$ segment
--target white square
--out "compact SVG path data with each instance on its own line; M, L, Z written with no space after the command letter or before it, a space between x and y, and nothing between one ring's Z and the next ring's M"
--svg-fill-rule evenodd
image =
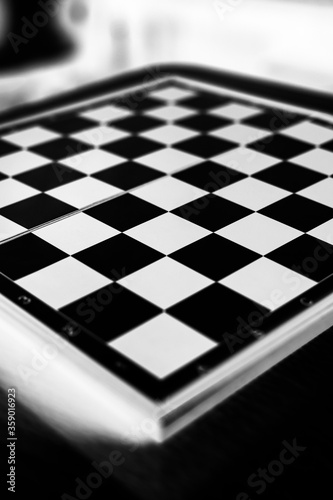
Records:
M148 111L145 114L152 117L168 121L172 121L184 118L191 116L195 113L187 108L180 106L172 105L168 105Z
M65 306L111 283L108 279L90 268L71 257L69 257L40 270L16 281L17 284L47 304L57 309Z
M110 347L115 349L157 377L161 379L169 375L205 353L217 345L216 343L165 313L163 313L154 318L124 335L109 343Z
M290 192L267 183L249 177L239 181L217 191L214 194L248 208L256 211L261 209L282 199L291 194Z
M0 209L6 206L23 200L41 193L39 191L13 179L6 179L0 182Z
M113 127L103 126L98 127L94 127L71 135L72 138L97 147L123 138L129 135L128 133L124 132Z
M303 166L323 174L328 175L333 175L333 153L319 148L311 150L292 159L292 163L299 164L297 165Z
M0 241L3 241L26 231L26 228L23 227L0 215Z
M48 130L43 127L38 126L34 126L26 129L3 136L3 139L18 146L25 148L32 147L57 138L61 136L59 134Z
M299 231L286 225L258 213L254 213L221 229L215 233L219 235L262 255L264 255L274 250L300 236L304 234Z
M118 283L135 293L160 307L165 309L201 290L211 284L211 280L181 264L167 257L165 257L141 269L118 281Z
M333 219L330 219L330 220L320 225L308 232L308 234L325 242L333 246Z
M202 159L198 157L175 149L169 148L165 148L153 153L151 153L136 159L136 162L140 163L144 165L148 166L165 173L173 173L179 170L196 164L202 162Z
M83 213L79 213L47 226L34 232L37 236L70 255L76 253L99 243L120 233L115 229Z
M197 133L186 128L174 125L165 125L146 132L139 134L143 137L157 141L167 145L171 145L198 135Z
M259 259L221 280L220 283L271 310L274 310L316 285L317 283L289 269L266 258L263 257Z
M128 230L125 234L167 255L208 235L209 231L201 227L171 213L167 213L162 215Z
M210 160L248 175L251 175L282 161L274 157L252 150L242 147L240 147L214 157Z
M108 122L126 117L132 114L127 108L125 108L112 105L106 105L90 110L86 111L80 114L82 117L102 123Z
M223 127L213 131L210 135L235 142L236 142L242 145L248 144L257 140L261 139L270 135L270 132L265 131L254 127L242 124L234 124L232 125Z
M290 137L304 141L314 145L319 145L329 141L333 139L333 130L320 125L315 124L308 121L304 121L283 130L281 133Z
M173 86L160 90L157 90L150 93L149 96L155 98L167 101L174 101L185 98L194 96L195 92L189 90L181 89L177 87L171 87Z
M12 176L20 174L44 165L50 162L50 160L29 151L20 151L1 157L0 160L0 172L6 175Z
M186 203L188 203L207 194L207 192L199 188L174 178L173 177L166 176L162 178L133 190L134 195L144 200L160 207L166 210L172 210Z
M72 168L81 172L89 175L100 171L116 165L125 161L122 157L113 154L99 149L93 149L80 154L72 156L69 158L61 161L61 163Z
M235 103L227 104L218 107L211 110L210 113L228 119L239 120L252 117L262 112L262 110L253 106L242 105Z
M93 178L86 177L57 188L48 191L48 195L49 195L55 198L79 209L85 208L97 202L105 200L114 196L122 192L122 190Z
M333 208L333 178L326 178L298 192L297 194L317 202L328 206Z

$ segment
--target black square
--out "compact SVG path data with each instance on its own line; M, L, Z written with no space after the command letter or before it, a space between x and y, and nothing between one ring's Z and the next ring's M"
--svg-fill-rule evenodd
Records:
M159 127L165 123L163 121L152 117L141 115L133 115L135 116L126 117L112 122L112 126L126 131L134 133L138 133L146 131L155 127Z
M80 132L85 129L92 128L90 127L97 126L95 122L82 117L75 116L75 114L69 114L65 115L56 115L48 119L42 121L42 125L50 129L59 133L67 134L71 134Z
M52 160L58 160L62 159L79 154L92 148L79 141L69 138L59 138L42 144L31 148L35 152Z
M228 102L231 99L224 98L220 96L214 94L208 93L201 93L198 95L184 98L178 101L178 104L182 106L197 110L206 110L220 106Z
M142 111L146 111L160 106L161 104L160 100L151 97L147 97L147 92L143 89L139 89L136 91L134 91L120 98L115 101L111 102L111 104L125 108L137 112Z
M321 148L331 152L333 152L333 140L331 140L325 143L326 144L321 144Z
M129 161L102 171L91 176L124 190L128 190L158 178L164 175L156 170L139 164L134 162Z
M156 206L138 198L130 194L126 194L101 204L86 211L87 214L115 228L120 231L125 231L137 225L147 221L165 213L165 211Z
M0 140L0 157L5 156L11 154L20 150L21 149L11 144L4 141Z
M236 147L235 143L225 140L221 139L211 136L203 136L205 135L196 137L177 143L175 147L180 150L195 155L200 156L203 158L209 158L225 152Z
M269 217L304 232L309 231L315 227L333 218L333 210L330 208L324 205L295 194L293 194L271 205L260 210L259 213Z
M35 272L43 268L53 264L67 257L66 254L43 240L32 234L27 234L6 243L0 246L0 271L11 279L16 280Z
M121 234L79 252L74 255L75 258L98 272L115 281L144 267L165 256L161 253L123 234Z
M272 135L260 140L250 144L246 147L253 149L257 151L274 157L286 160L299 155L313 148L313 146L300 140L277 134L276 135Z
M151 319L162 311L159 308L146 300L123 287L117 284L113 283L59 310L79 324L83 326L105 342L109 342L119 336L137 327L141 324Z
M196 114L196 115L181 119L176 122L177 125L181 126L200 132L208 132L222 127L230 124L232 120L229 120L212 115L206 114Z
M230 185L246 177L246 175L224 166L223 166L211 161L207 161L181 171L172 176L176 178L209 192L213 192L217 190Z
M69 183L84 177L84 174L63 165L56 163L52 163L15 176L16 179L28 185L41 191L46 191Z
M29 229L58 218L77 210L77 209L52 197L45 194L40 194L5 207L0 210L0 215L2 215L22 226Z
M217 281L223 278L249 264L261 256L260 255L246 248L215 234L211 234L169 255L173 259L189 267L213 280Z
M214 195L215 194L210 194L176 209L171 212L193 223L195 223L211 231L215 231L232 223L252 213L252 211L244 207Z
M305 276L310 279L318 282L333 274L333 246L306 234L299 237L286 244L266 255L266 257Z
M297 165L290 162L282 162L269 168L262 170L252 176L263 181L294 193L311 185L327 177L326 176L318 172Z
M103 150L104 149L112 153L123 157L129 159L137 158L144 155L154 152L163 147L160 143L147 139L140 137L134 136L118 140L111 143L103 146Z
M303 120L306 117L288 111L276 109L273 108L255 116L245 119L242 122L246 124L269 130L273 132L289 127Z
M215 341L223 343L228 335L233 335L247 324L251 324L251 318L256 316L256 321L260 315L262 317L269 312L262 306L221 285L215 283L173 306L167 310L168 313L209 337Z
M0 171L0 181L4 180L8 178L4 173L3 175Z

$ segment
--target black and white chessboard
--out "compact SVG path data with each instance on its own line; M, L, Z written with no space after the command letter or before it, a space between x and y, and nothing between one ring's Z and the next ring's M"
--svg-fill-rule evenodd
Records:
M126 95L106 98L95 103L84 102L70 110L58 110L47 116L41 114L2 129L0 140L0 249L1 294L8 287L28 311L35 303L34 314L44 321L58 321L88 351L118 376L149 398L166 398L199 379L269 333L265 322L280 323L300 310L299 298L310 297L333 272L333 130L332 123L313 118L311 113L290 111L288 107L266 105L245 96L236 98L226 91L204 87L199 83L173 78L147 89L141 100L126 99Z

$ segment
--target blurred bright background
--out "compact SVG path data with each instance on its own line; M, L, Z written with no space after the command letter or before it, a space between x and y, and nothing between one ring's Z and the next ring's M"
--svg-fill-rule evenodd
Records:
M207 65L220 69L326 90L333 91L333 67L331 60L333 45L333 2L325 0L118 0L0 0L0 109L6 108L54 94L131 69L164 62L181 62Z

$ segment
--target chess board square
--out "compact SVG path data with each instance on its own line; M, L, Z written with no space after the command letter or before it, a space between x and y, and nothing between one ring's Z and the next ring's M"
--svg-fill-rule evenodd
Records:
M182 106L187 107L191 109L198 110L208 110L210 109L226 103L229 99L222 97L218 95L214 95L211 93L204 93L202 92L198 95L194 96L183 99L180 103Z
M67 137L65 138L61 138L46 142L40 145L32 147L32 150L38 154L42 155L52 160L58 160L65 159L68 157L76 155L85 151L90 148L87 145L79 141Z
M305 118L301 115L299 115L292 112L280 109L276 109L272 108L254 116L245 119L243 123L244 123L272 131L272 132L276 131L281 130L303 120Z
M125 233L131 237L167 255L209 234L208 231L200 227L170 213L166 213L131 229Z
M177 87L173 86L169 86L169 87L162 89L156 90L150 93L150 97L151 96L157 99L160 99L164 101L176 101L180 99L191 97L195 95L195 92L190 90Z
M325 178L324 175L314 171L289 162L281 162L271 167L254 174L254 177L265 182L287 190L294 193L311 185Z
M26 229L4 217L0 216L0 242L5 241L5 240L13 237L21 233L26 231Z
M30 229L73 212L75 209L73 206L66 204L45 194L39 194L8 206L4 208L0 209L0 215L1 215L26 228Z
M94 146L101 146L106 144L123 138L129 134L113 127L102 126L90 128L85 130L71 135L72 139Z
M333 218L333 209L303 197L296 194L294 194L264 208L260 212L264 215L288 225L301 231L306 232L323 223L332 218Z
M125 160L121 157L99 149L93 149L61 161L61 165L65 165L85 174L89 175L103 170L119 164Z
M207 161L181 171L172 175L174 177L204 190L210 192L214 192L223 187L226 187L246 177L245 175L216 163L211 161Z
M186 203L188 203L206 194L206 192L192 185L183 182L173 177L166 176L156 181L137 188L133 192L134 195L142 199L168 211L176 208Z
M333 272L333 246L319 240L309 235L305 234L270 253L266 257L314 281L318 282L330 276Z
M325 150L332 152L333 152L333 140L330 140L332 141L326 142L326 143L321 145L321 147Z
M213 280L217 281L222 278L259 258L259 255L246 248L242 247L231 241L215 234L211 234L171 254L170 257L175 260Z
M17 280L17 284L50 306L57 309L61 308L82 297L110 283L108 279L86 266L72 258L68 257L56 263L43 268L29 275Z
M19 146L23 148L27 148L41 144L57 138L59 137L59 134L49 130L43 127L37 126L33 126L26 129L11 133L4 136L3 135L3 139L15 145Z
M119 99L119 104L132 111L141 112L153 109L159 107L161 104L160 100L149 97L142 98L142 96L137 96L132 92ZM138 92L142 93L140 90Z
M105 200L114 196L122 192L121 190L115 187L93 178L87 177L83 178L60 187L55 188L47 192L49 195L65 203L69 203L73 206L79 209L82 209L97 202Z
M211 159L220 164L224 165L247 175L251 175L275 164L279 161L278 159L268 155L242 147L240 147L219 155Z
M119 280L119 284L123 286L161 308L165 309L171 306L211 284L211 280L167 257L165 257L135 272L129 276Z
M75 133L90 127L94 124L92 121L76 116L72 114L67 114L63 115L55 115L47 119L43 120L43 125L50 129L63 134L68 134Z
M102 123L110 122L124 117L130 116L131 112L126 108L112 105L105 105L80 113L80 117L87 118L85 119L91 120Z
M267 137L269 133L261 129L257 128L247 125L237 123L232 125L222 127L215 130L211 133L212 136L224 139L238 143L242 145L245 145L254 141Z
M171 122L183 118L188 117L194 114L194 111L179 105L166 105L153 110L147 112L146 115L159 119Z
M220 283L237 292L245 297L258 303L272 311L276 309L313 287L316 283L300 274L266 258L262 257L245 267L221 280Z
M155 250L123 234L119 234L73 255L76 259L102 274L115 281L136 271L144 267L149 265L164 256Z
M33 196L39 193L38 191L17 181L13 179L6 179L0 183L0 208L10 205L25 199Z
M223 198L256 211L264 207L284 198L290 194L290 192L255 179L248 177L238 182L223 188L215 192L215 195L220 196Z
M316 227L307 233L317 239L321 240L333 246L333 219L332 219Z
M75 321L80 324L83 318L88 329L98 337L106 342L108 342L148 321L155 316L161 313L161 310L149 302L126 289L114 283L110 285L102 288L93 293L81 298L75 302L60 310ZM96 308L91 307L92 303Z
M197 114L187 118L181 119L176 121L176 124L199 132L208 132L212 130L220 128L226 125L230 124L230 120L225 119L215 116L208 114Z
M113 122L113 126L119 129L127 131L133 133L138 133L143 132L147 130L155 128L164 124L163 120L158 120L158 119L143 115L133 115Z
M310 150L312 146L305 142L296 139L281 135L276 134L250 144L248 147L257 151L282 159L286 160L297 156L305 152Z
M296 238L303 233L291 227L257 213L254 213L246 217L217 231L217 234L259 254L264 255Z
M261 110L253 106L235 103L229 103L216 108L209 112L215 115L224 118L235 120L241 120L257 115Z
M246 208L229 201L216 196L213 193L208 195L173 210L173 213L187 220L211 231L215 231L250 214L252 212Z
M191 166L196 164L203 160L197 156L191 155L175 149L171 148L165 148L153 153L141 157L136 160L140 163L153 168L161 172L168 173L172 173L183 168Z
M0 271L11 279L16 280L35 272L60 260L66 257L66 254L34 235L30 234L26 234L18 238L3 244L0 247Z
M158 216L164 213L162 209L130 194L125 194L112 200L101 204L86 211L87 214L115 228L120 231L125 231L137 225L141 224Z
M7 175L12 176L19 174L49 163L47 159L43 157L28 151L20 151L0 158L0 172Z
M326 178L298 192L298 194L304 197L323 204L333 208L333 178Z
M38 190L44 192L49 190L66 184L84 177L81 173L58 163L51 163L44 166L27 171L14 177L21 182Z
M110 347L115 349L151 373L156 377L162 379L166 377L204 354L209 350L216 346L216 343L196 332L182 323L176 320L167 314L163 313L148 322L138 327L132 331L118 338L110 343Z
M254 312L263 316L269 311L245 297L217 283L200 291L174 306L167 311L170 315L176 318L215 341L219 342L223 342L225 334L233 334L240 327L239 318L243 318L245 322ZM228 355L232 354L231 350Z
M77 253L85 249L97 244L118 234L117 230L83 213L79 213L44 227L34 232L35 235L70 255Z
M333 175L333 153L320 148L316 148L303 154L293 158L292 162L296 164L326 175Z
M16 150L17 152L19 148L15 146L4 141L0 140L0 157L8 155L15 152Z
M119 155L127 159L131 159L140 157L161 149L162 145L160 143L150 140L146 139L142 137L131 136L124 139L119 140L103 146L103 150L104 149L114 154Z
M314 145L319 145L323 143L333 139L333 130L327 127L313 123L307 120L287 128L282 131L282 134L307 142Z
M182 151L205 158L210 158L217 155L225 152L235 147L234 143L221 139L216 138L211 136L203 136L201 135L188 140L177 143L176 148Z
M194 137L198 134L183 127L175 125L165 125L155 129L141 133L141 137L143 137L157 141L162 143L166 145L171 145L186 139Z
M97 173L92 176L95 178L124 190L128 190L147 183L164 175L156 170L132 161L128 161Z

